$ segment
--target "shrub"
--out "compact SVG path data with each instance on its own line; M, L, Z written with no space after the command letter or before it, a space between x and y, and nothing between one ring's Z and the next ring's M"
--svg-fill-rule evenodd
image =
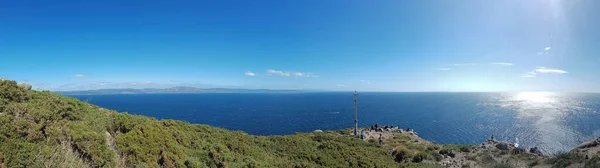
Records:
M585 167L588 168L588 167L591 168L600 168L600 156L595 156L585 161Z
M395 161L397 162L401 162L410 157L410 151L404 147L402 146L398 146L400 147L397 147L393 150L392 155L393 156Z
M576 153L566 152L558 152L558 153L554 155L554 157L548 160L548 163L552 164L554 168L555 167L566 167L574 163L576 163L583 162L584 158L582 155Z
M528 165L529 167L533 167L537 165L538 165L538 161L537 160L533 160L535 161L529 163Z
M490 167L497 168L513 168L513 166L509 164L505 163L501 163L503 164L497 164Z
M418 152L413 156L412 161L417 163L422 161L426 159L427 157L428 156L424 153L422 152Z

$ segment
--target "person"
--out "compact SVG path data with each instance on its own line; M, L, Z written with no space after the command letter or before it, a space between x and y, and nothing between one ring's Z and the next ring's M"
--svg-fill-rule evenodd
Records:
M362 131L360 136L361 140L364 140L365 136L364 131Z
M382 145L383 141L382 134L380 134L379 139L379 144Z

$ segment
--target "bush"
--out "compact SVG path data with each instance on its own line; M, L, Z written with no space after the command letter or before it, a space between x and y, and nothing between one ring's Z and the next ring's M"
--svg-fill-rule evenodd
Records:
M505 163L501 164L497 164L490 167L497 168L513 168L513 166L509 164Z
M536 160L535 160L527 165L530 167L533 167L537 165L538 165L538 161Z
M566 167L574 163L584 162L582 161L585 159L584 156L576 153L566 152L558 152L554 157L548 160L548 163L552 164L554 168L555 167Z
M488 154L486 154L482 156L481 159L481 163L486 164L484 165L496 164L497 162L494 158L494 157Z
M587 168L600 168L600 156L595 156L591 158L587 160L586 159L585 166Z
M415 154L412 159L412 162L416 162L417 163L422 161L426 159L427 157L427 155L426 154L422 152L419 152Z
M397 147L393 150L392 155L393 156L395 161L398 162L402 162L406 159L410 157L410 151L404 147L402 146L398 146L400 147Z

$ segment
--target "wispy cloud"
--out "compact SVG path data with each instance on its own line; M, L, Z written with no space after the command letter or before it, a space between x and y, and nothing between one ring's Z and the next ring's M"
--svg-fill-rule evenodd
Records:
M321 76L317 75L316 75L312 73L308 72L291 72L278 70L268 69L267 71L267 75L270 76L275 75L289 77L289 76L300 77L317 78Z
M491 62L491 64L495 65L506 66L510 66L515 65L513 63L501 62Z
M365 80L360 80L361 84L371 84L371 81Z
M74 75L74 78L87 78L88 76L81 74L78 74Z
M256 76L256 74L252 72L248 71L244 73L246 76Z
M539 67L533 70L534 71L527 72L523 75L521 76L524 77L531 78L535 77L540 74L544 73L545 74L564 74L568 73L567 71L559 69L556 69L544 67Z
M444 71L452 70L452 68L439 68L435 70Z
M279 71L279 70L268 69L267 71L267 75L275 75L286 76L290 76L290 73L288 72Z
M528 72L522 75L523 76L521 77L532 78L536 77L537 73L534 71L530 71L532 72Z
M538 55L544 55L549 54L549 53L552 48L549 46L550 47L545 47L543 51L542 52L538 52Z
M568 73L567 71L558 69L554 69L545 67L539 67L535 69L535 72L542 73L548 73L563 74Z
M346 87L346 85L340 84L335 85L338 87Z

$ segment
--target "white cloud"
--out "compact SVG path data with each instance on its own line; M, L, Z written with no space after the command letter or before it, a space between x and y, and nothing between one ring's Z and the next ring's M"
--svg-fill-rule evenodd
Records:
M321 76L317 75L316 75L312 73L308 72L291 72L278 70L268 69L267 71L267 75L271 76L274 75L284 76L289 77L289 76L300 77L317 78Z
M501 62L491 62L491 64L495 65L506 66L510 66L515 65L513 63Z
M338 87L346 87L346 85L340 84L335 85Z
M290 76L290 73L289 72L285 72L277 70L268 69L267 72L268 75L275 75L286 76Z
M452 68L439 68L435 70L444 71L452 70Z
M371 84L371 82L367 80L361 80L359 81L363 84Z
M538 74L545 73L560 74L564 74L568 73L567 71L558 69L554 69L545 67L538 67L532 71L525 73L522 77L532 78L537 76Z
M539 67L534 70L534 71L540 73L548 73L563 74L568 73L567 71L558 69L554 69L545 67Z
M545 51L539 52L538 51L538 55L544 55L549 54L550 50L553 48L550 47L545 47L544 50Z
M528 72L523 75L522 76L522 77L531 78L536 77L537 73L534 71L530 71L532 72Z
M248 71L244 73L246 76L256 76L256 74L252 72Z
M87 76L82 74L78 74L74 75L74 78L87 78Z

